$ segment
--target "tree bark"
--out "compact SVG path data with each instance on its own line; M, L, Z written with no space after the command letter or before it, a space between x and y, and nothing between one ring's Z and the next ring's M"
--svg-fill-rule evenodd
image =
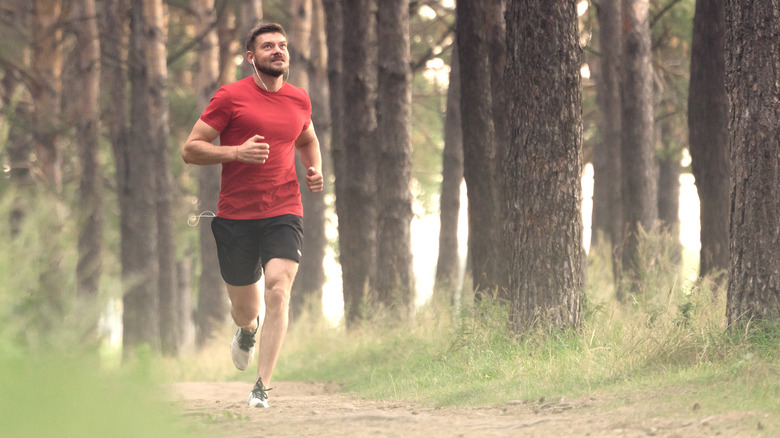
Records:
M307 310L321 313L322 289L325 281L324 262L326 242L325 237L325 213L326 209L324 197L321 193L314 194L308 191L305 182L306 169L298 159L296 166L304 212L304 223L303 256L293 285L290 310L291 321L295 321ZM291 57L291 72L288 80L293 84L306 89L312 101L312 120L322 147L323 137L319 124L314 121L315 115L313 89L322 83L316 84L314 77L317 73L312 55L315 36L313 30L315 26L314 20L315 0L296 0L290 3L290 10L292 18L291 29L289 33ZM324 40L325 35L318 35ZM320 32L325 31L320 26Z
M581 323L581 298L583 285L582 250L581 179L582 129L580 67L581 50L579 44L576 4L574 0L562 2L511 0L507 10L507 64L506 73L508 112L508 147L504 157L503 178L505 216L503 234L509 266L507 284L511 300L510 321L513 332L520 333L538 325L577 330Z
M343 125L344 154L340 158L344 160L344 188L342 202L338 208L339 220L339 258L341 265L346 319L348 327L361 320L365 315L364 310L376 254L376 168L375 133L377 125L375 105L376 97L376 70L375 5L373 0L346 0L343 4L343 23L349 23L343 30L343 52L350 55L343 57L343 83L344 97L343 118L351 122Z
M415 295L411 243L412 197L410 189L412 164L411 125L411 83L409 9L407 0L384 0L379 3L377 18L378 40L383 42L378 61L378 121L377 136L379 147L377 182L378 190L377 198L379 207L377 231L377 279L375 289L379 305L396 313L403 319L409 318L413 309Z
M291 320L295 321L300 315L305 308L313 318L322 317L322 297L326 276L324 265L328 243L326 234L327 212L328 207L323 194L311 194L303 183L302 197L304 205L304 228L305 232L302 261L293 288L291 307ZM321 0L312 0L312 20L310 44L310 55L305 64L309 74L309 93L312 104L312 121L318 134L323 161L323 174L327 178L330 171L329 161L331 128L327 71L328 56L326 42L324 9ZM304 68L302 63L298 68Z
M620 251L622 247L624 225L621 198L621 185L615 182L621 180L621 142L622 116L620 86L622 49L621 14L621 1L604 1L599 3L596 10L599 29L600 73L596 78L597 101L601 111L600 128L602 140L595 145L593 156L594 178L591 246L598 244L600 234L607 238L611 249L614 276L616 284L620 282L621 258Z
M701 245L699 274L703 276L726 272L729 265L729 207L728 100L725 87L725 64L724 45L726 24L723 0L697 0L693 27L688 108L689 145L691 157L691 166L695 179L700 202L700 237Z
M460 71L457 47L453 45L450 66L449 84L447 96L447 110L444 125L444 148L442 160L442 177L440 201L440 230L434 290L434 302L441 307L454 305L461 278L461 266L458 237L458 227L460 212L461 185L463 178L463 141L461 124L460 99Z
M776 2L744 2L726 0L726 88L730 101L729 122L729 146L731 162L730 260L727 305L727 318L729 326L760 325L752 320L772 320L774 325L780 317L780 186L780 103L778 97L780 78L780 5Z
M491 79L486 23L486 12L481 2L470 0L460 0L457 5L457 43L461 64L461 109L463 128L464 174L467 187L469 207L469 254L475 299L480 300L500 291L501 255L498 233L500 204L497 176L496 147L496 137L492 112Z
M134 3L130 9L130 30L129 75L131 88L129 140L117 161L122 163L119 192L122 238L122 262L124 291L123 336L124 352L126 356L136 347L147 344L153 352L160 352L160 325L159 266L157 208L155 193L157 189L156 175L152 172L141 172L136 169L156 169L155 161L158 151L152 138L152 123L149 115L153 104L150 100L153 74L147 62L148 38L149 25L145 9L153 0L145 0L141 3Z
M83 306L82 316L88 325L86 337L93 342L97 340L97 334L99 311L99 284L102 270L103 232L103 177L100 165L100 149L99 145L100 115L99 101L100 85L100 46L95 0L79 0L74 3L72 14L75 23L76 43L78 48L77 75L79 88L76 139L79 149L79 159L81 166L81 175L79 187L79 224L77 278L77 290Z
M654 152L653 92L650 33L648 12L649 0L623 0L623 20L624 24L623 45L623 80L621 92L622 118L622 144L621 148L622 174L622 191L623 211L626 231L622 253L622 268L627 278L629 291L634 292L638 290L636 286L640 269L638 248L639 228L650 231L658 218L657 203L657 176ZM618 299L623 300L625 291L621 286L618 290Z
M209 225L203 222L199 228L201 272L199 282L199 290L196 314L196 347L202 348L219 333L229 314L229 302L224 282L221 277L215 241ZM224 58L226 63L228 57L223 58L220 49L220 34L230 35L230 30L218 27L231 21L217 19L214 0L192 0L192 7L195 14L195 23L196 33L203 36L198 49L198 65L196 83L198 108L195 112L199 115L205 108L218 87L221 69L219 64ZM198 210L216 212L220 185L221 166L198 166ZM223 16L228 16L228 9L223 9ZM212 28L216 21L217 28ZM228 41L235 42L233 37ZM234 72L236 66L231 65Z

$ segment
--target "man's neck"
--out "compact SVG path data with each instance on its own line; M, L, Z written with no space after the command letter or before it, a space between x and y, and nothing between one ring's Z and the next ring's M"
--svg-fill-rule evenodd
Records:
M281 75L277 77L270 76L256 71L253 75L253 79L257 86L267 91L272 92L276 92L280 90L283 85L283 78Z

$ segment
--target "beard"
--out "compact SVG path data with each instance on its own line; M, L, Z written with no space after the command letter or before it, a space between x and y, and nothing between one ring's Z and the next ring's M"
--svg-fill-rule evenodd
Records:
M283 75L288 70L285 68L279 68L275 67L269 63L270 64L262 64L257 66L258 71L270 76L276 78Z

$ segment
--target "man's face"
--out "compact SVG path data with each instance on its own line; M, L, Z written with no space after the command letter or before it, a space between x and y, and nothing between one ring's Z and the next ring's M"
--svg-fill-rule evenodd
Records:
M285 73L289 67L289 53L287 49L287 40L281 33L265 33L257 36L255 42L255 50L253 53L257 70L263 73L274 77L278 77Z

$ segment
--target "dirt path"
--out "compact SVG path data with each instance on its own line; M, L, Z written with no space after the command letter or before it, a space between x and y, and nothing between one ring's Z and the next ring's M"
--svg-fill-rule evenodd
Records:
M651 394L631 400L538 400L531 402L512 402L502 406L485 408L424 408L412 402L387 402L365 401L348 394L339 393L336 384L297 382L276 382L270 394L271 409L249 408L244 401L252 385L240 382L189 382L172 384L174 405L180 406L186 421L208 431L212 435L235 438L274 437L379 437L427 438L450 437L738 437L770 436L767 430L777 430L778 419L765 414L738 412L709 416L697 414L700 410L695 405L687 411L661 417L653 406L659 402Z

